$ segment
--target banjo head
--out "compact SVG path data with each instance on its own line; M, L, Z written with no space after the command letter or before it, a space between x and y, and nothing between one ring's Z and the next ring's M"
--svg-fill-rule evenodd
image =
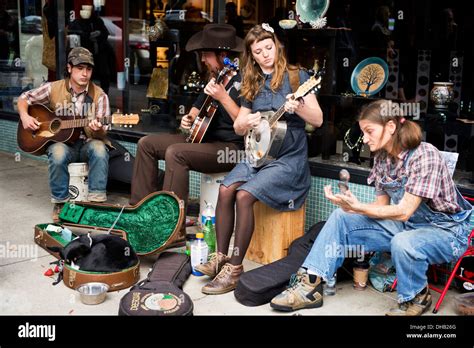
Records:
M272 142L272 134L270 126L266 119L262 119L258 127L254 129L252 129L246 137L246 153L248 162L253 166L256 167L263 165Z

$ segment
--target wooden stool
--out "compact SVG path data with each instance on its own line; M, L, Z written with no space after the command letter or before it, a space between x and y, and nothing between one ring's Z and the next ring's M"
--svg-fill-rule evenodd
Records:
M282 258L287 255L288 248L292 241L304 234L305 220L305 204L299 210L287 212L282 212L271 208L260 202L256 202L254 206L255 222L255 227L251 242L246 254L246 258L255 262L263 264L267 264Z

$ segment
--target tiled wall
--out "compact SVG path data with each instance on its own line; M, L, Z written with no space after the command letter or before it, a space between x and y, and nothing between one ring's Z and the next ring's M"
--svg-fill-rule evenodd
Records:
M312 184L310 192L306 202L306 218L305 225L307 229L315 223L322 220L326 220L329 215L336 207L325 198L323 189L325 185L331 185L337 188L337 181L330 179L312 176ZM17 123L15 122L0 119L0 151L14 153L18 152L16 137ZM351 191L363 202L371 202L374 198L374 188L369 186L354 184L349 184ZM198 198L200 193L201 174L197 172L191 171L190 176L190 197ZM136 143L120 142L131 154L136 155ZM38 159L46 160L45 156L41 157L32 156L25 154L26 156ZM165 161L159 161L159 168L164 169ZM474 215L471 220L471 222L474 228Z
M335 208L335 206L325 199L323 188L327 185L332 185L333 187L337 187L337 181L329 179L317 177L312 177L312 185L306 203L306 214L305 229L309 229L314 224L327 218ZM366 202L371 202L374 198L374 189L371 187L363 185L349 184L351 191L358 196L361 201ZM200 193L201 173L192 171L190 173L190 197L199 198ZM135 155L136 151L136 143L120 142L131 154ZM159 167L163 170L165 165L164 161L159 161Z

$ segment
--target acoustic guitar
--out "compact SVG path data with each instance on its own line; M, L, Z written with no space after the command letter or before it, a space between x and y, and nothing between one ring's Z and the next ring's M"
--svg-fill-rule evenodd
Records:
M22 151L39 156L44 154L49 144L55 142L71 143L79 138L81 128L87 126L91 121L87 118L74 118L70 116L58 116L52 111L44 105L30 105L27 112L39 122L39 129L35 131L28 129L24 129L21 120L18 125L17 136L18 146ZM109 124L131 126L138 124L139 120L139 115L135 114L129 114L125 115L119 114L114 114L98 120L105 125Z
M186 142L191 143L201 143L213 118L218 107L217 103L212 97L208 95L205 100L189 131L190 133L188 137L186 138ZM219 73L216 79L216 83L221 83L226 75L231 71L235 71L238 70L238 61L237 59L232 62L226 57L224 60L224 67Z

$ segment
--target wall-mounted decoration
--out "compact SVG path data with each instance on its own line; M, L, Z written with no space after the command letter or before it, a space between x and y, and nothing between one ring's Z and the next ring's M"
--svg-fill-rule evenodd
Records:
M351 86L354 92L358 95L369 97L378 93L386 84L388 77L388 66L386 62L380 58L376 57L370 57L360 62L355 68L351 77Z
M296 11L299 18L301 22L308 23L315 29L320 29L326 26L327 20L324 16L329 8L329 0L297 0L296 5Z
M239 15L242 16L245 23L250 23L255 24L257 23L258 13L258 0L238 0Z

